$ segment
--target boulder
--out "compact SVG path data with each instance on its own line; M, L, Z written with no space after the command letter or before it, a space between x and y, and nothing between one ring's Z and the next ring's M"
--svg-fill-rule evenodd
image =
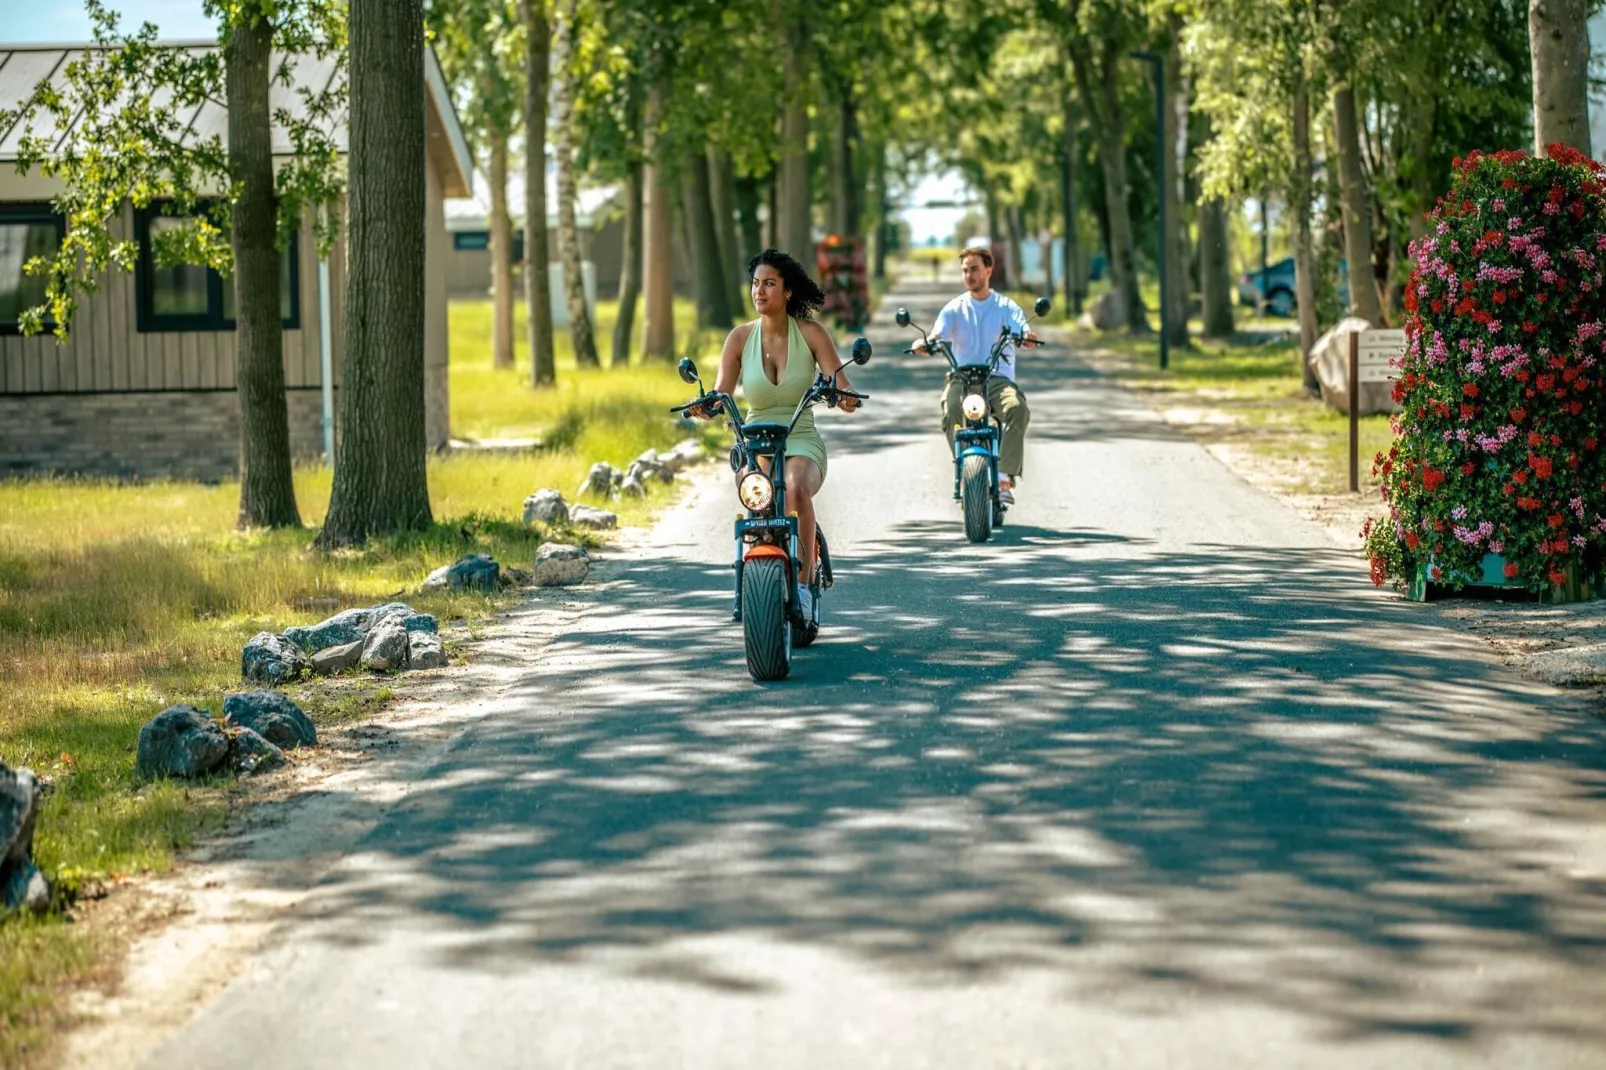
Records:
M367 629L372 611L368 609L351 609L343 612L316 625L308 627L292 627L285 630L284 637L292 642L305 653L312 654L322 650L360 640Z
M297 678L309 671L310 664L298 645L286 637L261 631L248 642L242 651L242 674L245 679L260 683L277 685Z
M611 496L615 480L616 470L606 462L596 462L591 468L587 476L580 485L577 491L577 497L592 496L607 498Z
M1126 320L1124 305L1120 292L1111 289L1103 294L1089 305L1077 322L1077 326L1084 329L1095 329L1103 331L1117 330L1125 326Z
M620 488L622 496L636 498L645 498L647 494L646 487L637 473L633 469L625 478Z
M533 583L537 586L557 586L578 584L586 578L589 570L589 555L585 549L574 545L547 543L539 547L534 560Z
M258 774L282 767L287 760L283 750L278 746L250 728L240 728L229 733L228 763L236 773L245 775Z
M163 711L141 728L138 738L136 767L139 773L148 777L197 777L212 772L225 761L229 748L229 741L224 731L208 713L189 705L177 705Z
M463 557L449 566L444 566L433 571L421 585L420 592L461 591L473 591L492 592L500 589L500 567L494 559L484 554L471 554Z
M442 644L438 635L426 632L407 632L409 650L408 659L409 667L415 670L440 668L445 666L447 662Z
M407 667L409 647L408 633L400 617L391 617L382 620L371 629L366 638L361 660L361 664L368 669L382 672L399 670Z
M317 744L315 725L295 702L281 692L260 689L226 696L223 705L225 725L250 729L268 741L285 748Z
M571 508L570 525L597 530L610 530L618 527L618 517L616 513L583 505L578 505Z
M364 638L359 638L352 642L318 651L310 657L312 671L319 675L329 675L353 668L360 663L365 643Z
M1324 404L1347 414L1350 405L1348 381L1350 335L1370 329L1371 324L1361 317L1346 317L1319 338L1314 345L1309 356L1309 363L1318 381ZM1400 412L1400 406L1392 398L1393 382L1359 383L1359 415Z
M561 493L555 489L547 488L539 491L525 499L523 519L526 524L537 522L562 525L568 522L569 506Z
M51 897L49 883L33 863L31 851L35 825L43 792L34 772L25 768L13 769L0 763L0 863L0 902L7 913L19 910L41 914L49 907Z

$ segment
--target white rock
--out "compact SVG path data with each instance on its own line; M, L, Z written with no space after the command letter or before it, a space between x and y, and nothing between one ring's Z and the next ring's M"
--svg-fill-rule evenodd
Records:
M589 570L589 555L584 548L568 544L546 543L538 548L534 561L532 581L535 586L554 586L578 584L586 578Z
M526 498L524 505L524 522L528 524L537 521L552 524L563 524L568 522L569 506L561 493L555 489L545 488Z
M618 527L618 517L616 513L588 506L577 505L570 508L570 525L600 530L610 530Z
M587 476L580 485L577 491L577 497L589 495L607 498L611 495L615 480L616 473L613 467L606 462L596 462L591 468Z
M410 638L399 616L388 617L371 628L366 638L361 663L364 668L376 671L392 671L407 668Z
M409 668L414 669L431 669L444 667L447 661L439 635L432 633L415 631L408 633L409 655Z

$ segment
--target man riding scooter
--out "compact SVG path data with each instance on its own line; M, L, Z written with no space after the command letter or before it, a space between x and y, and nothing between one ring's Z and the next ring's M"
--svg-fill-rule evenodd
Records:
M970 246L961 251L960 260L966 292L942 307L928 336L948 339L958 365L986 364L1003 327L1023 337L1025 346L1037 345L1038 337L1030 328L1025 313L1013 299L990 289L994 261L991 251L982 246ZM1025 396L1015 381L1015 358L1013 345L1006 344L996 369L987 382L987 400L993 414L1000 420L1003 429L999 452L999 500L1006 505L1014 504L1013 488L1023 473L1025 435L1030 416ZM949 373L942 401L943 429L952 450L955 428L964 425L962 407L963 385L956 375ZM917 351L930 352L925 343L918 343Z

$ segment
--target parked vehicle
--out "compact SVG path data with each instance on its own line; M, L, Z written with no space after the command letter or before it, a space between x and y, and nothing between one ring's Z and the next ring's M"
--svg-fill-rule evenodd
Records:
M825 533L817 527L818 567L808 581L813 604L812 614L804 618L797 592L802 565L799 555L799 521L787 508L786 441L802 413L821 400L833 408L843 396L866 400L868 395L837 388L836 377L817 373L815 382L801 398L789 424L765 422L744 423L737 404L729 394L705 390L691 357L679 362L680 378L698 387L698 398L670 411L681 414L697 406L712 415L724 413L735 433L730 466L741 477L736 491L746 513L736 520L735 600L733 617L742 623L747 667L755 681L779 680L789 675L793 650L809 646L818 635L822 592L835 584ZM869 361L872 344L862 336L853 344L851 361L858 366Z
M1292 256L1268 265L1263 273L1258 270L1241 274L1238 283L1239 300L1243 306L1259 307L1263 299L1267 313L1280 317L1291 317L1297 308L1295 284L1295 263ZM1340 260L1338 286L1340 299L1347 302L1347 262Z

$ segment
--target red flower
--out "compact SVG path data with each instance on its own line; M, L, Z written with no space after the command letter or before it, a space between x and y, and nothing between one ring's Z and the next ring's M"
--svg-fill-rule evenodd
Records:
M1503 567L1503 573L1507 579L1515 579L1518 574L1518 567L1513 563L1507 562Z
M1559 514L1552 514L1546 519L1552 528L1559 528L1563 522L1563 517Z
M1419 536L1414 532L1407 532L1406 537L1406 542L1408 547L1413 550L1418 549L1421 544Z
M1470 477L1476 472L1477 466L1475 462L1467 462L1461 466L1461 471L1464 476Z
M1475 398L1479 395L1479 388L1475 383L1469 382L1462 385L1463 396Z
M1530 466L1539 478L1548 478L1552 473L1552 461L1548 458L1540 456L1529 456Z
M1444 483L1447 478L1443 472L1428 466L1423 472L1423 486L1426 491L1431 492Z
M1559 587L1565 583L1567 574L1563 571L1553 569L1549 572L1548 577L1552 585Z
M1507 294L1505 290L1497 290L1493 295L1493 299L1496 304L1504 304L1507 299Z
M1520 423L1526 417L1526 411L1520 407L1511 410L1509 415L1513 423Z
M1525 510L1535 510L1539 508L1541 504L1537 499L1529 497L1520 497L1517 503L1519 508Z

